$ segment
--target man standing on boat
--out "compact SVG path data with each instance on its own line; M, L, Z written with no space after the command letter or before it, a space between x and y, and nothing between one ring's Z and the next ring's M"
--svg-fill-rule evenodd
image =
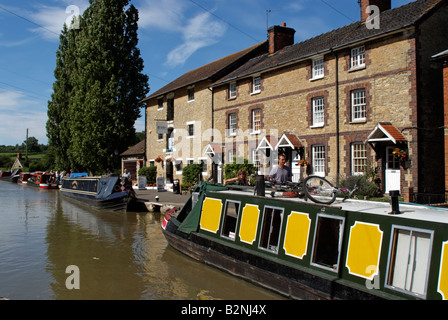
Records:
M127 179L127 180L131 180L131 176L130 171L129 173L127 169L124 169L123 177Z
M269 175L270 180L275 182L275 184L283 184L287 182L292 180L292 175L290 167L286 166L286 159L285 155L281 154L278 157L278 166L274 167L271 171Z

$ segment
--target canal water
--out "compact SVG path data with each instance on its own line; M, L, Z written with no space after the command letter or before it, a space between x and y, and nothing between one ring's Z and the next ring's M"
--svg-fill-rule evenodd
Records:
M95 210L61 196L58 190L41 190L28 186L0 181L0 296L12 300L119 299L124 300L194 300L211 299L234 300L278 300L282 297L223 272L197 262L187 257L168 246L160 227L162 216L158 213L118 213Z

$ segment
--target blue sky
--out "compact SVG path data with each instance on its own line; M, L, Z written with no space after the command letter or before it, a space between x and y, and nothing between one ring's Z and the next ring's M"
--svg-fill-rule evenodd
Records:
M266 0L135 0L130 2L139 10L139 46L145 67L144 71L149 77L150 94L188 71L266 40L266 26L279 25L284 22L290 27L296 30L295 43L359 20L360 16L358 0L286 0L282 1ZM28 0L18 1L0 0L0 145L11 145L20 144L25 140L27 127L30 135L36 137L40 143L47 143L45 124L47 120L47 103L52 92L53 76L56 58L55 54L59 44L58 36L65 21L69 20L75 12L81 14L88 6L88 0ZM413 0L392 0L392 8L411 2ZM143 115L135 125L138 132L144 130L144 120Z

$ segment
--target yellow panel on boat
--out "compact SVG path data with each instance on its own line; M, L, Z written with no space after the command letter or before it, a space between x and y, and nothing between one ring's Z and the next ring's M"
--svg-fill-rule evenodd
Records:
M310 229L311 221L308 214L293 211L288 217L285 236L284 245L285 254L296 257L296 258L303 259L303 257L306 253Z
M439 275L438 292L441 294L443 299L446 300L448 299L448 241L444 242L443 242L442 246L441 261L439 273Z
M347 255L346 266L349 270L349 273L368 279L372 280L378 272L378 267L379 263L383 231L380 230L379 225L366 223L357 221L351 228Z
M222 200L220 199L209 198L205 198L203 202L201 216L200 225L201 229L215 233L218 231L220 223L221 212L222 208Z
M246 243L253 244L256 238L257 228L260 211L258 205L246 204L242 212L241 224L240 228L239 235L241 241Z

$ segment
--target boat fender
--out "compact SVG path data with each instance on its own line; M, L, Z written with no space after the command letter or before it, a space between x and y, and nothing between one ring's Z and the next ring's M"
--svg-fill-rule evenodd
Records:
M165 231L165 229L168 223L171 218L171 215L168 213L166 213L162 222L162 227Z

